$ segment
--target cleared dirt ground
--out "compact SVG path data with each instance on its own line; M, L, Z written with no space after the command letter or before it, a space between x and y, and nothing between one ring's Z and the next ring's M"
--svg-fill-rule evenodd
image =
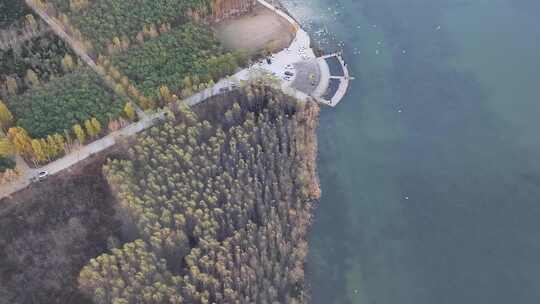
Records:
M275 52L283 49L289 45L294 37L294 30L291 24L284 19L265 7L259 6L250 14L222 22L214 26L218 38L228 50L242 50L251 53L255 53L265 50Z

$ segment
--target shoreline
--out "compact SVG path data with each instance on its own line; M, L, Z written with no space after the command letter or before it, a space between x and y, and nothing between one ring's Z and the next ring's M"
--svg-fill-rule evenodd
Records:
M343 98L346 94L349 86L349 81L353 79L350 75L346 64L340 52L326 55L319 55L323 52L318 48L316 53L310 36L278 0L278 6L274 6L265 0L257 0L257 2L271 10L291 24L295 30L295 37L291 43L286 49L271 55L278 64L261 64L260 68L268 70L274 75L283 75L287 70L286 66L297 63L308 62L313 68L314 64L321 78L313 90L301 90L298 86L294 87L294 77L290 84L286 81L282 81L281 87L284 92L302 100L309 98L313 98L320 103L333 107L337 105ZM343 72L342 76L336 75L332 75L326 59L336 57ZM329 96L331 80L340 81L337 90ZM303 83L312 81L309 79L302 79ZM237 75L240 77L245 77L245 75Z

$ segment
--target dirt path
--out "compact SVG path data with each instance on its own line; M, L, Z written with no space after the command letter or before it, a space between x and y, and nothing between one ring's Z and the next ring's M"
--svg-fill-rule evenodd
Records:
M38 6L34 1L30 0L25 0L28 6L45 21L58 36L71 46L75 53L84 61L95 71L97 66L91 57L87 54L85 49L82 43L74 39L68 35L65 31L63 26L41 9Z

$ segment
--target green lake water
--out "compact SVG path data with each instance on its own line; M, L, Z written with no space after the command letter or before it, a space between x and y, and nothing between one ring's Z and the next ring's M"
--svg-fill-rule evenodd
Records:
M286 6L326 50L331 51L343 46L350 68L356 78L347 97L334 109L327 108L322 111L319 132L319 171L323 193L310 236L310 252L307 274L313 303L410 304L477 304L540 303L540 283L540 1L525 0L285 0Z

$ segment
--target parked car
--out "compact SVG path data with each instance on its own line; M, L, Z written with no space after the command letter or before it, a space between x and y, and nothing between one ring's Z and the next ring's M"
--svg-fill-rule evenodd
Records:
M294 74L293 73L289 71L285 71L284 74L288 76L294 76Z
M31 183L32 182L41 181L47 178L49 174L48 171L44 170L43 171L39 171L37 174L30 178Z

